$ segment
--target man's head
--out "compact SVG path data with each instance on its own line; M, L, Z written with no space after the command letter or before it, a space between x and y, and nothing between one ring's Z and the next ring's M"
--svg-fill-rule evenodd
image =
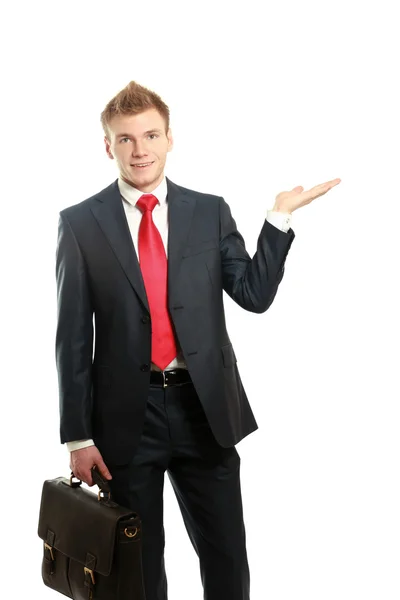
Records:
M125 181L143 192L150 192L154 190L164 177L164 169L168 152L172 149L173 143L171 132L169 126L169 108L158 95L132 81L108 103L101 115L101 121L105 135L104 139L107 153L110 158L116 160L121 176Z

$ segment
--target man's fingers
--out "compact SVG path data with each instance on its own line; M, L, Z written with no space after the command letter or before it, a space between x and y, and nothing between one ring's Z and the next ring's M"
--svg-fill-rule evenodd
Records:
M84 478L85 483L90 487L94 486L94 484L91 473L89 470L84 476L85 476L85 480Z
M315 188L322 187L328 187L329 189L334 186L341 182L341 179L339 178L335 178L335 179L322 183L314 187L317 187Z
M323 195L342 181L338 178L315 186L309 190L305 191L302 195L305 201L309 202Z
M112 476L103 460L102 456L95 446L89 446L89 447L76 450L71 452L70 467L76 477L91 487L94 483L91 472L92 466L96 466L100 474L107 480L111 480Z
M112 476L103 460L99 460L97 463L97 467L102 476L108 480L112 480Z
M308 193L312 193L316 192L317 194L324 190L328 190L337 185L342 181L338 178L317 185L310 189L305 191L304 193L306 194ZM304 187L302 186L296 186L290 191L295 192L302 192L304 191Z
M320 184L308 190L311 193L319 195L322 193L325 193L333 187L337 185L342 181L338 178L335 179L321 184Z
M94 484L90 470L88 471L83 471L76 469L73 472L75 477L80 480L87 484L91 488Z
M297 209L312 202L315 199L327 193L331 189L341 182L341 178L337 178L318 185L308 190L304 190L303 186L296 186L290 191L284 191L277 195L275 199L275 206L277 210L287 210L288 212L292 212Z

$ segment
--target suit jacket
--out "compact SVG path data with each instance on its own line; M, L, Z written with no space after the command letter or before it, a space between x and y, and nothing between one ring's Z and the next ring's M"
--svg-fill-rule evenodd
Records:
M60 212L56 257L57 301L56 359L59 384L61 442L92 438L108 464L126 464L132 459L141 436L149 388L151 357L151 319L143 280L116 181L93 196ZM271 305L283 276L285 259L295 236L292 228L285 234L265 220L259 236L256 253L251 260L228 205L222 197L197 192L174 184L167 177L169 230L168 241L168 305L175 332L195 388L217 442L223 447L230 447L258 428L240 378L235 354L226 329L223 301L223 289L237 303L249 312L263 313Z

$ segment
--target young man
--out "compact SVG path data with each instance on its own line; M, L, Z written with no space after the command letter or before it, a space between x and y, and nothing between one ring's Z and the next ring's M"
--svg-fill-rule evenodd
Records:
M173 145L167 105L154 93L132 82L107 104L102 114L106 152L117 163L119 179L89 199L60 211L56 266L58 294L58 316L56 353L60 392L61 440L71 452L71 468L76 477L92 485L90 469L95 464L109 481L115 501L138 512L142 520L144 582L147 600L167 600L167 582L164 565L163 492L165 470L176 494L190 539L199 557L202 581L206 600L249 600L250 589L240 486L240 458L234 445L258 428L238 373L235 354L226 329L223 302L223 289L244 309L259 313L266 311L273 301L284 272L284 262L295 235L290 227L291 212L324 194L341 180L334 180L306 191L301 187L279 194L260 231L256 254L250 259L225 199L178 186L164 176L166 158ZM95 345L93 358L93 314L95 327Z

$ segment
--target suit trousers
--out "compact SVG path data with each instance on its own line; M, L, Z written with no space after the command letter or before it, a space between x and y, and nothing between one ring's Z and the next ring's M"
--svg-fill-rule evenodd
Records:
M147 600L167 600L167 580L164 558L163 491L165 470L168 475L177 499L189 537L198 557L205 600L250 600L250 576L247 556L240 481L240 458L235 447L223 448L216 442L192 382L182 385L163 388L150 386L142 437L136 452L130 464L110 468L113 478L110 482L113 500L137 512L142 520L143 576ZM182 590L182 597L191 598L191 589Z

